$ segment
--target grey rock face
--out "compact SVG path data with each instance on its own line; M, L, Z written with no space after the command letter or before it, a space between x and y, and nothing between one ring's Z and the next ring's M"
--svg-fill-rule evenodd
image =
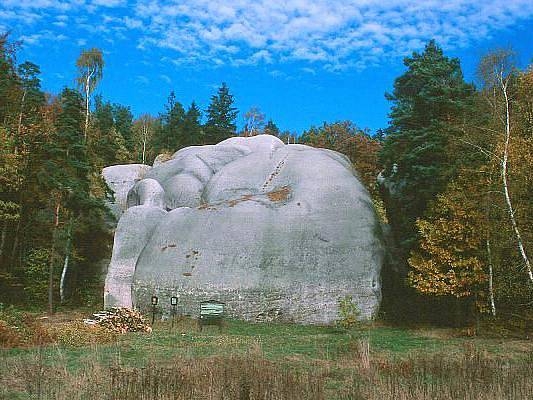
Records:
M384 250L378 233L379 225L369 195L357 178L349 160L340 153L301 145L285 145L274 136L262 135L249 138L235 137L213 146L189 147L176 152L169 161L160 163L145 173L144 179L131 186L127 199L128 208L119 222L105 289L105 304L150 309L150 297L157 294L164 312L170 311L170 296L179 296L178 311L197 317L200 301L212 299L226 302L229 316L253 321L285 320L306 323L330 323L338 319L338 299L350 294L367 320L377 312L381 296L380 273L384 257Z
M127 197L130 190L135 184L137 182L144 178L144 176L151 168L150 166L139 164L129 164L125 165L120 165L110 166L103 169L102 174L108 186L114 192L115 202L107 204L118 219L128 207L127 202Z
M115 234L115 239L113 248L112 257L105 281L104 294L104 303L106 308L111 307L118 307L125 306L131 308L133 303L131 295L134 272L137 260L149 238L163 217L167 213L163 209L146 205L131 207L124 213L119 221Z

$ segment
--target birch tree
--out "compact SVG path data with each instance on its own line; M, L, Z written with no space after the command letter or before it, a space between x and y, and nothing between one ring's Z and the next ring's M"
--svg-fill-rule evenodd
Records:
M153 137L155 132L157 121L154 117L148 114L143 114L134 122L133 131L135 146L135 151L137 160L144 164L150 159L151 161L154 156L152 146Z
M513 131L511 113L511 108L513 100L512 86L513 78L515 77L512 52L508 50L497 50L487 55L481 60L478 71L484 85L483 92L484 97L491 107L496 124L494 132L498 137L500 144L497 149L497 153L492 155L499 164L502 190L507 211L518 249L530 281L533 285L533 271L516 215L516 211L511 197L509 177L509 162L511 143L511 136Z
M245 118L244 136L253 136L257 135L261 131L264 126L265 122L265 114L261 112L259 108L254 106L249 111L245 113L244 120Z
M82 51L76 62L76 67L77 65L79 75L76 80L81 91L83 90L85 98L85 115L84 136L84 140L87 141L87 134L89 122L90 110L90 97L96 87L101 80L103 75L104 60L101 50L97 48L94 48Z

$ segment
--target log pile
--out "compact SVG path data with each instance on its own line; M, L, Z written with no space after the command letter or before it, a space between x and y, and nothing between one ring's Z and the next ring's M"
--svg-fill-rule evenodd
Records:
M121 307L115 307L95 313L89 318L84 320L84 323L91 325L97 325L111 331L123 334L127 332L146 332L150 333L152 330L145 318L137 311Z

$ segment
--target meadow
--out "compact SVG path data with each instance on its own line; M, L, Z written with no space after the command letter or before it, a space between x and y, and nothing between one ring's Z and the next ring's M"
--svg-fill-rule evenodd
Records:
M152 333L131 333L120 335L97 332L79 322L80 315L59 313L51 320L42 320L33 326L39 331L37 342L0 350L0 398L11 399L227 399L400 399L468 399L477 400L528 399L533 397L533 381L529 375L533 364L533 342L520 337L472 336L470 330L394 327L379 323L363 324L351 329L328 326L308 326L272 323L257 324L230 320L221 328L207 326L200 332L194 320L184 318L174 321L155 322Z

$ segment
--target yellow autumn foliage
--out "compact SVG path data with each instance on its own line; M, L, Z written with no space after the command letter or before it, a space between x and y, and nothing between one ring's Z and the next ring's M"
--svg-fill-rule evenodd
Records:
M485 223L482 202L474 187L468 183L467 176L461 176L457 181L450 184L447 191L439 196L430 208L425 218L417 220L417 227L421 236L420 249L412 253L408 261L412 269L409 275L409 283L421 293L440 296L447 295L458 297L467 297L479 294L487 278L484 269L485 265L481 257L484 240Z

